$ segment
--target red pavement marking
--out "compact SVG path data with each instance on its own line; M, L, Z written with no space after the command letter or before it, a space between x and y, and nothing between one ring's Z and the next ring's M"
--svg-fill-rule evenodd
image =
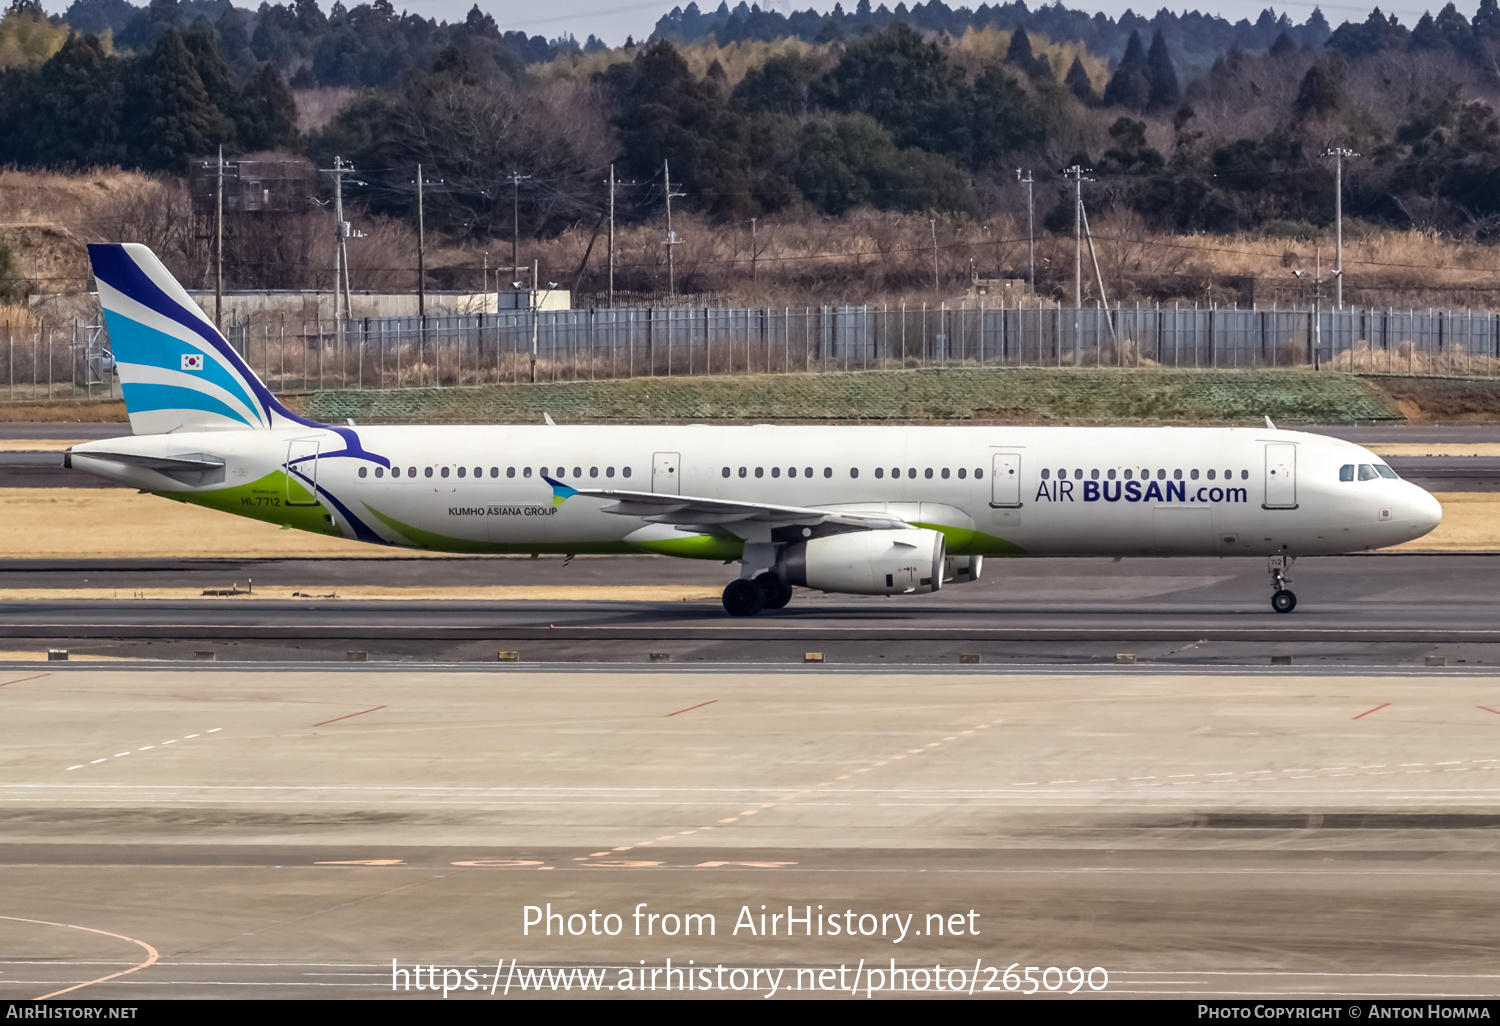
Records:
M50 673L40 674L0 683L0 687L8 686L8 685L41 678L50 675Z
M381 705L373 708L350 714L311 725L314 726L320 726L357 716L376 711L386 708L386 705Z
M1391 705L1391 703L1385 703L1358 715L1352 718L1357 720L1374 712L1378 711Z
M714 704L719 700L711 700L709 701L668 714L667 717L675 716L710 704Z
M1500 715L1500 711L1492 708L1483 706L1479 706L1479 708L1485 711L1489 711L1498 715Z

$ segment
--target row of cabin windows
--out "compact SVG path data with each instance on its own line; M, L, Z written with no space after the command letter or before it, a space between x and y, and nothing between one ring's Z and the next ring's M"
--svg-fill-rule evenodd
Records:
M1085 470L1075 468L1072 472L1072 478L1082 480L1085 476ZM1199 469L1193 469L1186 472L1189 480L1198 480L1200 476ZM1168 475L1167 469L1156 469L1155 473L1157 480L1165 480ZM1179 469L1171 471L1173 480L1183 480L1185 471ZM1139 473L1140 480L1147 480L1152 476L1152 470L1142 469ZM1090 479L1099 480L1102 472L1096 468L1088 472ZM1110 480L1116 479L1117 472L1114 468L1104 472L1104 476ZM1210 469L1205 472L1207 480L1216 480L1218 471ZM1133 469L1124 469L1122 475L1124 480L1131 480L1133 476ZM1064 479L1070 475L1066 468L1056 471L1057 478ZM1234 479L1234 470L1224 470L1223 477L1225 481ZM1049 479L1053 473L1045 467L1041 472L1042 479ZM1239 475L1241 480L1249 480L1249 470L1240 470Z
M470 473L469 467L461 466L455 469L446 466L435 468L430 466L421 469L424 477L433 478L435 469L437 477L448 478L452 472L459 478L467 478ZM921 472L925 479L940 478L947 481L954 472L947 468L927 468ZM547 475L562 479L569 475L566 467L548 468L537 468L537 476ZM390 477L418 477L418 468L410 467L404 471L399 467L391 467ZM799 473L808 479L815 477L815 468L805 466ZM908 479L917 479L918 469L910 466L903 471ZM737 477L744 478L752 475L752 468L739 467ZM769 471L771 479L781 478L782 468L773 466ZM787 478L798 478L799 468L789 467L785 470ZM956 475L959 480L966 479L970 473L967 468L957 468ZM534 475L531 467L522 467L519 474L523 478L530 478ZM616 468L607 466L603 471L604 478L615 478ZM474 467L471 474L475 478L485 477L484 467ZM589 467L587 477L598 478L601 472L599 467ZM764 478L767 468L755 467L753 473L754 478ZM889 470L891 478L901 478L903 469L896 467ZM886 468L878 467L873 471L876 479L884 479ZM731 467L723 467L721 473L723 478L730 478L735 473ZM518 468L508 467L505 473L506 478L516 478ZM500 467L490 467L488 477L495 478L500 477ZM585 471L580 467L574 467L572 473L574 478L583 478ZM376 467L373 474L377 478L385 477L385 467ZM823 478L830 478L834 475L832 467L824 467L822 473ZM975 468L972 472L974 480L983 479L983 469ZM625 478L631 477L631 468L622 467L619 474ZM369 467L359 467L358 475L363 478L369 475ZM859 478L859 468L850 468L850 478ZM1066 472L1059 472L1059 476L1066 476ZM1048 472L1043 470L1043 477L1048 476ZM1115 472L1109 471L1112 479Z
M751 468L739 467L736 474L741 479L752 475L756 478L764 478L767 468L759 467ZM922 473L925 479L933 479L935 474L946 481L952 473L948 467L937 470L927 467ZM780 478L782 474L782 467L771 467L768 474L772 479ZM889 470L890 477L894 479L902 477L903 472L902 468L896 467ZM907 468L904 472L907 478L914 479L918 476L918 468ZM789 478L798 478L799 470L795 467L788 467L785 474ZM801 470L802 477L811 478L815 476L814 468L806 467ZM731 467L725 466L720 473L723 478L734 476L735 472ZM886 468L876 467L873 475L878 479L885 478ZM965 479L968 475L968 468L960 468L956 471L958 479ZM834 475L832 467L825 467L822 472L823 478L830 478ZM974 469L973 473L974 479L981 479L984 475L982 469ZM851 468L849 472L851 478L859 478L859 468Z
M452 468L446 466L436 468L437 476L447 478L454 472L458 478L466 478L470 473L470 468L463 466ZM541 467L536 469L537 476L549 475L560 479L568 476L568 467ZM397 479L403 476L414 478L418 475L418 468L410 467L404 471L399 467L391 467L390 476ZM472 475L475 479L485 477L485 467L473 467ZM605 467L602 475L607 478L615 478L617 468ZM591 478L598 478L601 472L599 467L590 467L586 474ZM533 468L522 467L519 474L524 478L532 478ZM507 467L505 473L506 478L517 477L517 467ZM490 467L488 473L489 478L499 478L500 468ZM583 478L585 471L580 467L574 467L572 473L575 478ZM423 476L433 478L435 467L423 467ZM374 476L379 479L385 476L385 467L375 467ZM631 468L625 467L620 469L621 477L631 478ZM369 468L361 466L358 472L359 477L368 477Z
M1365 464L1355 465L1349 464L1340 467L1339 478L1340 482L1349 482L1357 480L1362 481L1375 480L1379 478L1398 479L1398 474L1388 466L1379 464L1375 465Z

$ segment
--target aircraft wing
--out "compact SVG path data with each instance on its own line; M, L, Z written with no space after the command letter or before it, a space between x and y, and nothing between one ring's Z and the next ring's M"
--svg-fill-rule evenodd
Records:
M812 524L832 522L873 529L887 529L907 526L904 521L890 515L853 513L841 511L669 494L608 489L578 489L544 476L557 495L563 498L579 495L614 502L601 512L642 518L649 522L666 524L712 526L743 522L756 522L777 525L797 523Z

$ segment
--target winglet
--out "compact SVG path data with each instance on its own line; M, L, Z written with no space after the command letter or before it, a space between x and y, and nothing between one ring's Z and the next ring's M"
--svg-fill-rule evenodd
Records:
M577 494L577 490L544 474L542 479L551 486L553 490L552 506L559 509L567 499Z
M1270 417L1267 414L1265 417L1265 422L1268 429L1272 430L1276 430L1275 426Z

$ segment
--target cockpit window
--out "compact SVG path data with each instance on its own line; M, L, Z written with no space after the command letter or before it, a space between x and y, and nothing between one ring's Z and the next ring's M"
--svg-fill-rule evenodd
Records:
M1375 464L1375 469L1381 478L1390 479L1398 479L1397 473L1387 465L1381 464Z
M1352 482L1355 478L1355 466L1351 464L1340 466L1339 475L1340 482Z
M1358 470L1358 479L1362 481L1376 480L1379 476L1372 465L1366 464L1360 464Z

